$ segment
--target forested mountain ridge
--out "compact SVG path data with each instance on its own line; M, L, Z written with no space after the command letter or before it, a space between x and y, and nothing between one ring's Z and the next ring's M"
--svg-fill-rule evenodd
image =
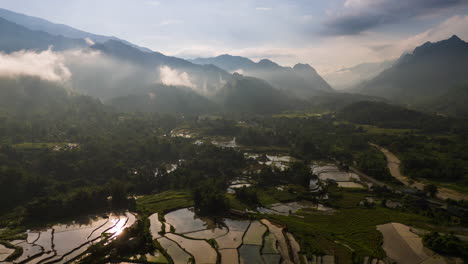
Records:
M84 39L72 39L61 36L54 36L44 32L31 30L17 24L4 19L0 17L0 51L7 53L23 50L46 50L51 46L53 46L54 50L62 50L86 47L86 43Z
M39 18L25 15L8 10L0 8L0 17L17 24L25 27L31 30L38 31L42 31L50 34L54 36L61 36L69 38L77 39L81 39L88 38L94 42L103 43L109 40L116 40L139 49L139 50L147 52L152 52L150 49L141 47L124 40L111 36L106 36L90 33L80 30L74 28L66 25L53 23L44 19Z
M392 67L384 71L376 77L364 83L356 89L357 92L370 95L379 96L401 103L415 105L419 103L441 95L447 92L449 88L463 83L468 81L468 43L454 35L451 38L434 43L428 42L418 47L410 54L403 55Z

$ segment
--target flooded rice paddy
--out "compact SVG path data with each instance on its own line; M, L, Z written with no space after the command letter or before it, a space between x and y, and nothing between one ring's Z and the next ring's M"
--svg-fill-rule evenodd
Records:
M284 215L286 216L297 213L300 210L304 209L308 209L326 212L333 212L334 209L323 205L319 203L314 203L307 201L302 201L300 202L278 203L270 205L270 208L258 207L257 210L259 213L268 214Z
M352 172L348 172L341 170L334 164L327 164L325 165L312 165L311 168L312 173L317 176L319 180L323 182L332 181L336 182L339 187L344 188L355 188L362 189L367 187L360 183L360 177L356 174ZM316 192L320 190L320 187L317 180L311 180L309 187L312 192Z
M103 234L108 234L109 239L115 238L126 228L134 224L136 220L136 216L128 212L121 215L111 214L103 216L97 216L67 223L61 224L57 224L49 228L27 231L25 240L19 240L11 241L12 244L23 249L22 254L12 262L14 263L46 264L51 263L67 263L77 258L83 253L94 243L103 239ZM0 261L4 260L12 253L10 249L5 249L0 246Z
M293 263L290 256L294 256L298 246L290 234L285 233L283 228L272 223L267 220L257 221L230 219L226 218L215 220L197 216L193 208L184 208L169 213L164 216L165 222L161 222L157 214L150 216L151 230L154 239L158 241L175 263L188 263L192 259L196 263L216 263L219 259L222 264L237 263L282 263ZM174 227L175 232L168 232L161 235L162 226L169 224ZM216 246L208 241L212 239L215 241Z

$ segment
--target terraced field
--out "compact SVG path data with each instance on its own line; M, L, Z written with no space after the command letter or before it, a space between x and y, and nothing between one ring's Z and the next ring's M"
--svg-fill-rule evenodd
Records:
M192 260L196 263L232 263L281 263L292 263L300 258L299 253L300 247L291 234L285 233L283 227L274 224L265 219L258 221L227 219L223 219L216 222L211 219L198 217L192 208L183 208L166 214L164 218L165 222L160 222L157 212L149 217L151 224L151 232L153 236L175 263L186 263ZM165 233L161 232L163 225L172 225L175 231Z
M51 227L40 230L31 230L26 233L26 239L10 241L10 244L16 248L22 248L22 254L13 260L12 263L44 264L55 263L67 263L77 258L81 255L93 244L103 239L111 239L116 237L126 228L132 226L136 220L136 216L128 212L122 215L111 214L105 217L96 217L88 219L84 222L77 221L65 224L58 224ZM14 249L9 249L2 245L0 248L0 253L1 261L5 260L9 255L13 253Z

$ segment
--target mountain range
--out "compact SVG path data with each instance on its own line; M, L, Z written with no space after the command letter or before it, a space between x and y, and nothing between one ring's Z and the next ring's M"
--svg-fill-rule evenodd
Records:
M336 81L341 85L356 86L349 91L355 94L337 92L308 64L297 64L292 67L285 67L267 59L256 62L244 57L227 55L189 60L168 56L139 46L118 38L93 34L37 18L16 13L0 8L0 58L13 63L14 69L4 66L0 76L4 84L6 77L25 76L45 78L46 84L52 81L54 86L61 86L64 90L97 98L123 111L142 111L199 113L213 111L274 112L300 107L325 111L337 111L347 105L361 101L382 101L404 105L420 110L464 117L468 113L466 85L468 81L468 43L455 36L435 43L428 42L418 47L411 53L401 56L398 60L379 63L363 64L341 70L336 74L349 80L347 85L344 79ZM29 90L25 85L36 85L38 82L22 81L20 89ZM27 62L33 58L36 68L32 69ZM18 67L23 62L25 70ZM14 87L15 82L5 82ZM7 98L4 105L9 105Z
M194 63L202 65L214 65L229 72L235 72L265 80L276 88L292 92L299 97L310 97L325 92L329 92L333 91L330 85L318 74L314 68L307 64L297 64L293 67L283 67L270 60L266 59L261 60L257 63L245 57L226 55L220 55L220 56L209 58L199 58L191 60Z
M221 109L226 104L231 104L236 101L244 101L241 111L248 109L258 109L259 103L270 105L264 109L277 110L282 109L284 105L290 105L291 98L281 91L292 91L299 96L312 96L318 91L332 91L331 87L307 64L298 64L293 68L283 67L269 60L263 60L258 63L251 62L253 66L245 68L259 74L254 77L248 72L243 74L253 77L235 76L227 69L211 64L203 65L149 50L117 38L98 35L78 30L65 25L56 24L40 19L0 9L0 51L6 54L22 52L27 54L50 50L62 64L58 65L71 73L69 82L76 92L99 98L114 105L118 102L127 105L121 109L131 110L133 104L135 110L149 110L170 109L174 111L174 107L161 107L149 105L172 101L185 102L181 104L194 106L186 108L196 112L197 107L201 111L208 109ZM186 100L203 101L200 96L210 101L210 103L192 103ZM148 97L154 89L158 95L156 101ZM211 103L218 105L217 107L205 107ZM268 101L263 98L273 99Z
M9 21L25 27L31 30L38 31L42 31L50 34L54 36L62 36L67 38L78 39L83 39L87 38L97 43L103 43L110 40L116 40L136 48L142 51L147 52L152 52L152 50L131 43L125 40L120 39L116 37L110 36L106 36L94 34L79 30L66 25L60 24L56 24L40 18L28 16L23 14L21 14L4 9L0 8L0 17L1 17Z

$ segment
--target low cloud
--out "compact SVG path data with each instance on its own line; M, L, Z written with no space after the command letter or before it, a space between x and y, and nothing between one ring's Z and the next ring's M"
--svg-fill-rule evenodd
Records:
M468 4L467 0L413 0L409 1L385 0L346 0L343 8L344 9L331 15L329 20L325 22L323 33L329 35L356 35L381 25L390 24L411 19L435 15L445 10Z
M193 88L195 89L196 87L191 80L189 75L185 72L181 72L175 69L173 69L167 66L163 66L159 68L160 78L161 83L165 85L172 86L183 86Z
M91 46L95 45L95 42L90 38L86 38L84 39L86 43L90 46Z
M73 75L65 63L65 58L62 54L54 52L50 49L48 50L39 52L29 51L21 51L8 54L0 53L0 76L13 78L23 76L31 76L38 77L44 80L55 82L67 82L71 77Z

